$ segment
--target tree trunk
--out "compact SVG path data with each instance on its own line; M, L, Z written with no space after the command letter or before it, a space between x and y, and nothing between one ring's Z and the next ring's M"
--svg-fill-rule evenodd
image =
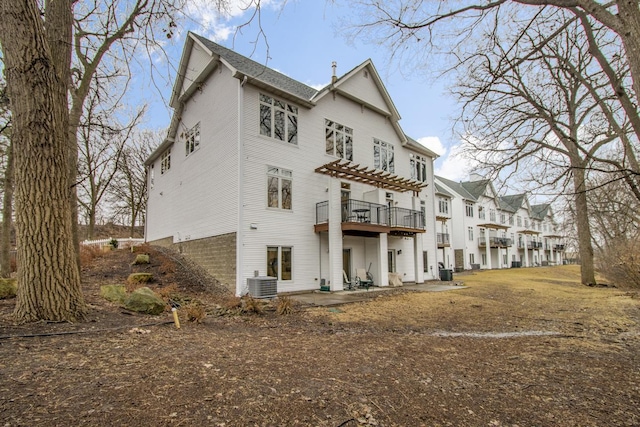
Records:
M71 207L69 188L69 142L68 135L69 115L67 97L67 75L70 64L55 63L71 56L63 52L65 45L69 47L72 21L72 1L54 0L46 3L47 29L58 28L46 35L37 1L3 0L0 4L0 43L3 49L8 90L14 122L12 141L14 145L16 228L17 232L18 292L14 314L17 320L23 322L43 320L60 321L75 321L85 318L86 308L80 287L80 276L72 240Z
M4 278L10 277L11 271L11 253L12 219L13 214L12 210L13 204L14 176L13 145L14 143L10 142L7 151L7 163L5 171L4 182L3 212L2 235L0 241L0 276Z
M588 208L585 178L585 171L583 165L581 165L572 169L574 189L574 196L579 249L581 266L581 282L585 285L595 285L594 252L592 246L591 230L590 228Z

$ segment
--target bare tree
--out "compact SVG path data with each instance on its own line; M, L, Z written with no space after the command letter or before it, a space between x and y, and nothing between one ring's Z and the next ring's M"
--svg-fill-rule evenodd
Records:
M11 140L11 115L9 109L9 101L6 95L6 85L3 81L0 87L0 146L3 154L2 157L3 174L2 185L2 196L3 202L2 215L3 219L0 240L0 277L10 277L11 271L11 258L10 253L12 240L13 218L13 193L14 183L13 152Z
M466 60L455 90L459 97L464 100L462 118L468 136L469 155L479 158L478 152L483 153L481 160L484 166L503 173L507 171L538 185L573 195L583 284L595 284L595 276L587 194L587 181L588 171L599 164L608 164L622 144L621 138L629 134L629 123L615 96L608 91L609 80L589 51L589 44L577 23L567 25L551 40L541 43L551 22L567 22L557 16L565 12L556 11L546 16L540 15L529 24L526 31L509 36L493 34L495 41L491 50L482 51ZM606 31L596 35L601 45L613 50L615 44Z
M72 19L72 2L47 2L43 15L36 2L9 0L0 3L0 42L3 50L6 79L12 114L12 138L16 177L15 195L17 238L18 296L14 313L19 321L33 321L43 319L62 321L75 321L85 317L86 307L80 288L80 275L72 242L71 203L69 188L69 113L67 99L69 76Z
M147 130L134 134L125 148L122 158L118 165L118 171L110 190L112 206L114 214L129 218L130 236L134 236L135 225L144 220L147 196L147 177L144 162L155 148L162 142L164 131L153 131Z
M99 90L93 90L89 93L86 103L85 113L82 118L81 125L78 131L79 141L78 201L88 223L87 238L92 240L95 227L97 214L100 204L108 193L111 184L118 171L124 148L134 129L138 124L144 112L144 107L135 113L128 123L121 126L118 111L119 105L109 105L104 98L98 97Z

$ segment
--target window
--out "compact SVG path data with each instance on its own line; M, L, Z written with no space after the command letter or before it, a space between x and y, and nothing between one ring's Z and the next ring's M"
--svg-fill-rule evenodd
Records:
M427 251L423 251L423 273L428 273L428 253Z
M188 130L183 133L182 135L185 141L185 156L189 156L192 153L199 148L200 142L200 121L195 126Z
M275 277L281 280L292 280L292 247L269 246L267 249L267 276Z
M506 222L506 217L505 213L500 213L500 220L501 224L505 224Z
M473 227L468 227L468 239L469 241L473 241Z
M449 206L448 199L441 198L440 197L438 202L439 204L439 213L446 214L450 213L449 212Z
M260 134L275 139L297 145L298 141L298 107L286 103L266 95L260 93Z
M521 227L522 225L522 217L518 215L517 218L517 226Z
M426 158L422 156L416 154L410 153L410 162L411 178L422 182L426 182L427 178L426 167Z
M469 257L470 264L474 264L475 262L475 258L473 253L471 253L470 252Z
M490 209L489 211L490 221L495 223L496 221L496 213L495 209Z
M478 209L478 218L484 220L485 218L485 211L483 207L481 206L479 206Z
M514 217L511 213L509 216L509 224L513 226L514 224Z
M465 208L466 212L466 216L469 217L473 217L473 204L469 202L467 202Z
M394 148L391 144L381 141L377 139L374 139L374 167L391 173L395 173L394 158Z
M481 259L482 265L487 265L487 259L486 254L481 254Z
M150 168L149 175L149 185L150 189L153 189L154 187L154 176L155 178L154 169L154 164L152 164Z
M268 201L267 206L271 208L277 208L287 210L292 210L292 172L290 171L275 167L269 166L267 174L267 183L268 181L267 195Z
M325 129L326 151L327 154L351 161L353 158L353 129L332 121L325 119Z
M524 219L525 228L528 228L529 226L529 219L527 218Z
M162 153L161 158L161 174L163 174L169 170L171 165L171 152L169 148Z

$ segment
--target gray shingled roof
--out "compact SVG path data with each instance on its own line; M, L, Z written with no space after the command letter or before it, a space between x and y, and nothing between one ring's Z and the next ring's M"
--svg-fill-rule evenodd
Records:
M549 207L550 209L550 204L539 204L537 205L532 205L531 207L532 213L532 217L539 220L544 220L548 213Z
M237 70L248 77L257 80L305 100L311 100L317 92L317 90L270 68L265 65L252 60L233 51L194 33L190 33L196 38L213 53L221 57Z
M488 180L480 180L478 181L469 181L460 183L465 189L477 199L485 193L487 185L491 182Z
M436 182L435 183L435 193L437 194L441 194L446 196L453 197L453 195L442 186Z
M461 183L456 182L442 177L436 176L435 178L441 181L445 185L457 193L464 198L468 200L477 201L477 197L476 197L470 193L463 187Z
M501 209L508 211L515 212L521 207L525 199L526 194L519 194L515 195L508 195L499 197Z

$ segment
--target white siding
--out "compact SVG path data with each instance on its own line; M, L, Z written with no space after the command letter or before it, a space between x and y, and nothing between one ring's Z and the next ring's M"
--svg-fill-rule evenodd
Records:
M196 79L211 59L211 56L206 52L203 49L199 44L194 42L188 63L186 68L184 81L179 93L182 95Z
M356 97L381 110L390 115L390 109L385 100L376 86L374 78L369 69L365 67L357 73L347 80L340 84L339 89L349 93Z
M171 149L171 169L160 175L160 159L154 165L155 185L149 192L147 227L147 241L173 236L175 242L197 239L236 231L237 193L237 118L237 81L225 67L219 67L200 92L195 92L183 112L175 142ZM200 148L186 157L184 142L180 134L194 126L200 121Z

